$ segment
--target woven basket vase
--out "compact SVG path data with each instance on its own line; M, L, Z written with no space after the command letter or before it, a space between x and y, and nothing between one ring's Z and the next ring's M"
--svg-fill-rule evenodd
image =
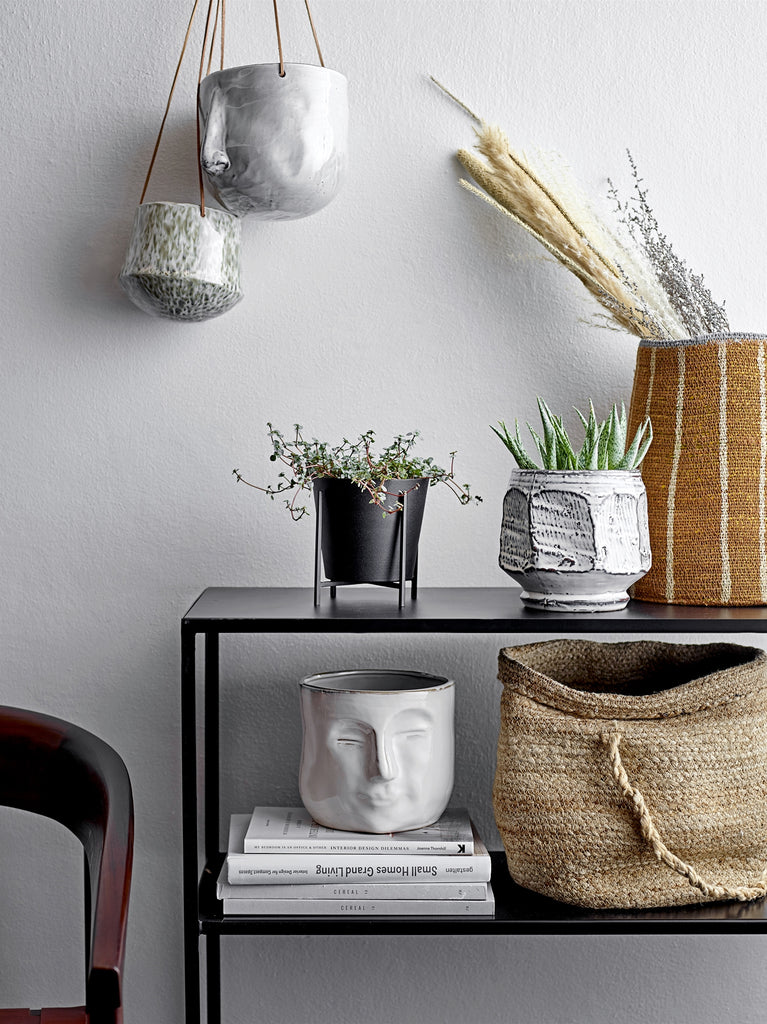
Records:
M767 335L711 335L680 341L642 340L638 351L629 421L630 437L646 415L651 417L654 438L641 469L647 491L652 568L630 591L635 598L662 603L702 605L767 605Z
M649 641L615 643L557 640L500 650L499 677L504 684L493 800L496 820L505 848L509 870L516 883L556 900L591 908L637 908L763 897L767 889L767 655L762 650L731 644L684 645Z

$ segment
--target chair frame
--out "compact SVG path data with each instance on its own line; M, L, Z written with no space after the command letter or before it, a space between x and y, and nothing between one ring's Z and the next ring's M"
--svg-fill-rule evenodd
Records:
M125 764L115 750L97 736L70 722L29 710L0 706L0 805L22 809L56 820L69 829L82 842L84 854L85 960L85 1006L41 1010L39 1014L26 1010L0 1010L0 1024L18 1024L35 1021L39 1024L68 1024L84 1020L92 1024L122 1024L122 985L128 906L132 872L133 846L133 800L130 780Z

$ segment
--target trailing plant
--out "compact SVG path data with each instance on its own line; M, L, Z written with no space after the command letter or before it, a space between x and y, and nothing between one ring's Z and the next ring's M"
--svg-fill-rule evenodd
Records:
M528 456L520 436L519 425L515 419L515 431L513 437L503 421L498 422L500 429L490 427L511 453L521 469L570 470L635 470L640 466L652 440L652 428L649 418L640 425L627 449L627 417L623 402L619 413L615 403L607 419L599 423L590 400L588 420L579 410L575 410L584 427L585 434L582 447L576 452L561 418L553 414L543 399L537 398L542 424L541 435L527 423L543 465L539 466Z
M469 484L460 484L455 480L454 467L455 452L450 452L449 470L442 467L431 458L414 455L412 451L421 432L415 431L398 435L378 454L374 454L375 435L373 430L367 430L354 440L344 439L333 447L327 442L303 437L303 427L296 423L294 437L288 438L278 429L268 422L268 433L273 449L269 459L286 466L278 473L278 483L264 487L250 482L244 478L238 469L232 470L237 480L265 493L272 499L293 491L291 499L285 498L285 504L295 521L308 514L308 508L298 503L304 493L311 490L313 481L320 478L336 478L350 481L369 494L371 503L381 508L384 516L402 508L401 502L392 503L386 500L398 496L399 492L388 490L388 481L428 478L430 487L443 482L462 504L482 501L481 497L472 495Z
M600 325L621 329L641 337L679 339L704 334L730 331L723 304L717 306L701 277L692 273L661 232L631 154L628 158L633 176L633 194L623 203L611 181L609 195L614 205L615 223L607 223L560 160L540 156L535 167L528 157L512 149L505 133L497 126L487 124L434 79L434 81L478 123L476 149L484 160L465 148L458 149L458 159L477 184L461 179L460 184L521 226L582 282L607 312L595 318Z

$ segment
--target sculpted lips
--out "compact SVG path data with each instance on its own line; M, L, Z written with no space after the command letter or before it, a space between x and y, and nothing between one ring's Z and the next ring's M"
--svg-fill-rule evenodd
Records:
M380 786L357 792L357 798L362 802L374 807L388 806L397 800L398 796L396 789L388 786Z

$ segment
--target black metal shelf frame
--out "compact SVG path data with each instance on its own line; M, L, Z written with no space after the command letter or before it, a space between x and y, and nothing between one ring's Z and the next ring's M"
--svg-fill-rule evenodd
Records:
M220 1024L220 939L222 935L268 934L574 934L616 932L730 932L734 930L767 931L766 902L709 904L649 911L587 911L540 897L515 885L507 873L503 853L493 853L493 882L497 910L494 918L451 918L225 917L215 896L215 882L225 854L219 848L219 642L221 634L252 633L544 633L767 633L767 608L696 608L631 602L624 612L577 615L530 611L522 606L515 587L425 589L403 607L379 588L351 588L322 607L315 604L313 588L209 588L203 592L182 620L181 653L182 801L186 1024L199 1024L201 1017L201 942L204 938L207 1024ZM201 717L197 705L197 639L201 634L204 644ZM197 771L201 749L205 762L201 801L198 797ZM201 866L198 850L201 823L204 854Z

